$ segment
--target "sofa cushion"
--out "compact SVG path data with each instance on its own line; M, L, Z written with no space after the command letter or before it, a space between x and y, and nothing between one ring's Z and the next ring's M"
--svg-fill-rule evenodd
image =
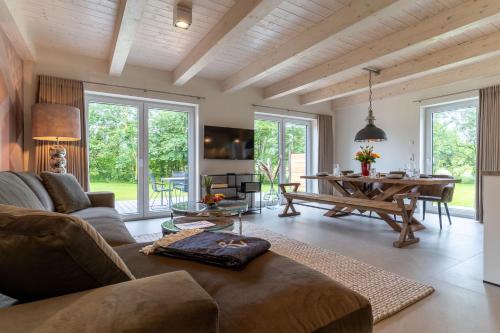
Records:
M71 213L71 215L78 216L87 222L95 228L103 238L107 241L109 245L113 246L135 243L134 239L129 232L116 210L112 208L104 207L92 207Z
M6 295L22 301L31 301L89 289L131 280L133 276L125 264L115 252L96 231L93 227L78 217L57 213L20 208L12 206L0 205L0 292Z
M371 332L373 323L370 303L362 296L336 282L324 275L292 260L269 251L251 262L243 270L235 270L184 260L155 255L146 255L139 253L139 249L147 244L132 244L114 248L137 278L141 278L178 270L186 270L215 300L219 307L220 332L319 332L349 332L366 333Z
M46 210L50 211L54 211L55 209L54 203L48 192L43 185L41 177L33 173L29 172L16 172L15 175L22 179L25 183L33 192L37 197L45 208Z
M87 208L91 206L91 202L74 176L70 174L62 174L47 172L42 172L41 176L44 185L54 202L56 211L62 213L68 213Z
M0 309L0 332L5 333L189 333L218 333L218 307L212 297L186 272L178 271L131 281L25 304L21 304L5 309Z
M30 188L18 177L14 173L8 172L0 172L0 204L7 205L11 205L21 207L34 209L45 210L44 206Z

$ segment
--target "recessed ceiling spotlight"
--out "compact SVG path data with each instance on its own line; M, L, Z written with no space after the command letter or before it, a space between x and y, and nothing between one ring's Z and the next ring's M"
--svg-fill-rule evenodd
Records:
M174 7L173 24L176 27L181 28L187 30L190 26L192 22L192 10L191 6L185 4L181 4L179 3Z

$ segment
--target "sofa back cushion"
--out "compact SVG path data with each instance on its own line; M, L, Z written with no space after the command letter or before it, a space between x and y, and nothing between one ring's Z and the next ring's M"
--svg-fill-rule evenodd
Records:
M70 174L63 174L47 172L42 172L41 177L44 185L54 202L56 211L62 213L68 213L87 208L91 206L91 202L74 176Z
M33 173L29 172L15 172L15 175L22 179L26 185L30 188L40 201L47 211L55 211L55 206L53 201L48 192L43 185L41 177Z
M64 214L20 208L12 206L0 205L0 293L22 301L31 301L70 293L127 281L135 278L122 260L97 232L94 228L80 218Z
M7 171L3 172L0 172L0 204L41 210L45 210L45 208L41 202L30 188L17 176L13 173Z

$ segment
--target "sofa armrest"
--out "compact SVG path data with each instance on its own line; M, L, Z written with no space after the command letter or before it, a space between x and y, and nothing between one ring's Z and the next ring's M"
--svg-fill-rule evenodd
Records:
M0 320L3 329L7 332L137 332L176 332L180 333L197 332L218 332L218 308L215 302L205 290L185 271L177 271L81 292L30 303L13 306L8 308L0 309Z
M104 192L88 192L86 193L93 207L104 207L115 208L115 194L112 192L106 192L102 191Z

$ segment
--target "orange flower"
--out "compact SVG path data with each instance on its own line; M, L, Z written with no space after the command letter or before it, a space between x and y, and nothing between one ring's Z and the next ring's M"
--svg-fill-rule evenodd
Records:
M372 153L371 156L374 158L380 158L381 157L380 154L376 153Z

